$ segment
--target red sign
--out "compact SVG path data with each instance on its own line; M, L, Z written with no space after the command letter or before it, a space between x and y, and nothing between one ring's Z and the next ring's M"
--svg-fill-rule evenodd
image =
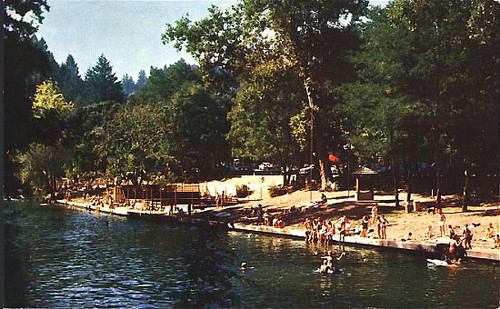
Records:
M329 154L328 158L330 162L335 163L339 162L340 161L338 157L333 154Z

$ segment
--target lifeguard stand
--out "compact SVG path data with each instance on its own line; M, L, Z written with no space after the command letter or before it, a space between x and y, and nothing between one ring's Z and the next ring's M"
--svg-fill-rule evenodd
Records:
M374 190L373 185L375 176L379 173L366 167L361 167L357 169L352 173L356 178L356 195L357 201L374 201Z

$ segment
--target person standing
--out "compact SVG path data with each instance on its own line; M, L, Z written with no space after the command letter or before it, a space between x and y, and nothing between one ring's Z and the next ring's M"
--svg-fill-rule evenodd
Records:
M442 211L442 209L439 209L438 212L438 223L440 231L440 237L444 237L445 233L445 226L446 218Z
M382 239L387 239L386 230L389 223L389 222L385 217L383 214L380 219L381 223L381 225L380 227Z
M362 220L362 231L360 236L362 237L366 237L367 235L368 230L369 220L367 216L364 216Z

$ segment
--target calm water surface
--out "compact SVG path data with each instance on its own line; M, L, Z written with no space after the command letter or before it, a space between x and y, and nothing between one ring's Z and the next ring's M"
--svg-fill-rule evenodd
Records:
M326 248L309 246L300 241L190 227L172 226L162 223L129 220L105 215L43 207L31 203L9 202L4 204L6 257L5 266L6 306L11 307L127 307L152 308L178 307L311 308L316 307L333 308L365 307L388 308L499 308L499 266L493 263L470 262L457 269L436 268L427 265L425 258L397 253L347 247L347 254L338 264L341 273L333 275L322 275L314 271L321 264L318 255L324 254ZM245 262L251 267L245 271L238 270L241 262Z

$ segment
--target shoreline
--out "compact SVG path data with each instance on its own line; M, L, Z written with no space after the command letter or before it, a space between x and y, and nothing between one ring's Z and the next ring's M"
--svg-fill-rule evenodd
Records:
M248 224L237 222L231 224L224 220L212 220L205 218L199 218L200 212L191 217L185 216L169 216L167 212L147 211L132 210L119 207L114 209L102 208L83 203L63 200L57 200L55 205L67 207L74 207L80 210L91 211L96 211L111 215L149 220L156 220L182 224L189 224L217 226L224 227L231 231L266 234L271 236L292 238L305 240L305 230L297 227L289 226L282 228L277 228L268 226ZM395 250L426 255L435 257L440 254L437 248L440 243L430 243L414 240L377 239L355 236L346 236L342 244L349 246L362 246L368 248L387 250ZM482 249L467 249L467 257L473 259L500 262L500 249L494 250ZM332 235L334 245L338 245L340 235Z

